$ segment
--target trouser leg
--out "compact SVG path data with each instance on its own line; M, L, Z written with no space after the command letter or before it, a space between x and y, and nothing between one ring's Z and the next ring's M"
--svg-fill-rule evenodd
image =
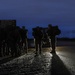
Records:
M2 57L2 53L1 44L0 45L0 57Z
M26 54L28 51L28 42L26 38L25 43Z
M51 38L51 43L52 51L55 52L55 46L56 46L55 42L55 38L53 38L52 40Z
M41 55L42 44L40 41L39 46L39 52Z
M38 54L38 42L35 38L35 44L36 54Z

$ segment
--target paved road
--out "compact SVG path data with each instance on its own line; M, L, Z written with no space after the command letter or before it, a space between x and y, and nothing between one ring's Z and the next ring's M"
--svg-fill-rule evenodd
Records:
M61 47L57 47L56 50L57 50L56 54L51 54L50 52L50 48L43 48L42 54L37 56L35 56L34 51L35 49L34 48L30 49L29 48L29 53L14 59L6 63L0 65L0 75L75 75L75 47L73 46L59 46Z

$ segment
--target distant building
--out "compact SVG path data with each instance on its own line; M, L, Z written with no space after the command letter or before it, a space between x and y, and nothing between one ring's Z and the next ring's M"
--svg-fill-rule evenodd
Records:
M11 25L16 26L16 20L0 20L0 27L4 28L5 27Z

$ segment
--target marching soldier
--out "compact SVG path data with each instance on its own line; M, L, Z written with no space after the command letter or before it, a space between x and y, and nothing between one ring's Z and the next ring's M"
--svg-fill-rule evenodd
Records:
M40 27L38 25L35 29L34 27L33 30L32 35L34 36L35 44L36 51L36 55L38 55L38 50L41 55L42 43L43 34Z
M51 38L51 45L52 49L51 53L55 53L56 45L56 35L59 35L61 32L58 27L59 26L53 26L50 24L49 23L47 33L50 40Z
M20 31L22 42L22 47L24 51L26 48L26 54L28 51L28 47L27 34L28 30L24 27L26 26L22 26L21 30Z

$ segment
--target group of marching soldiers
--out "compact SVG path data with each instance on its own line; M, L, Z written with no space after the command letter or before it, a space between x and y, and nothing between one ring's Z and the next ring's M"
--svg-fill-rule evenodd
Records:
M32 36L33 35L34 36L34 40L36 51L36 55L41 54L42 46L43 42L47 42L47 39L50 43L50 48L52 48L51 51L51 53L56 53L55 48L56 50L56 35L59 35L61 32L57 25L56 26L52 26L50 23L47 28L43 28L38 26L35 28L33 28Z
M27 53L28 51L28 36L27 38L28 30L24 27L26 26L22 26L22 28L21 28L18 26L7 26L4 28L0 28L0 57L8 55L15 56L19 56L23 53ZM48 38L50 40L51 40L52 53L55 53L55 36L60 34L61 31L59 30L58 26L52 26L50 23L47 28L43 28L38 26L34 28L32 28L32 35L34 38L34 42L36 51L36 55L38 55L38 53L41 54L42 45L42 41L46 42Z
M8 55L14 56L18 56L22 54L20 53L26 52L27 54L27 48L28 50L27 46L28 48L27 43L27 34L28 30L24 28L26 27L24 26L23 25L21 29L19 26L7 26L4 28L0 28L0 57Z

